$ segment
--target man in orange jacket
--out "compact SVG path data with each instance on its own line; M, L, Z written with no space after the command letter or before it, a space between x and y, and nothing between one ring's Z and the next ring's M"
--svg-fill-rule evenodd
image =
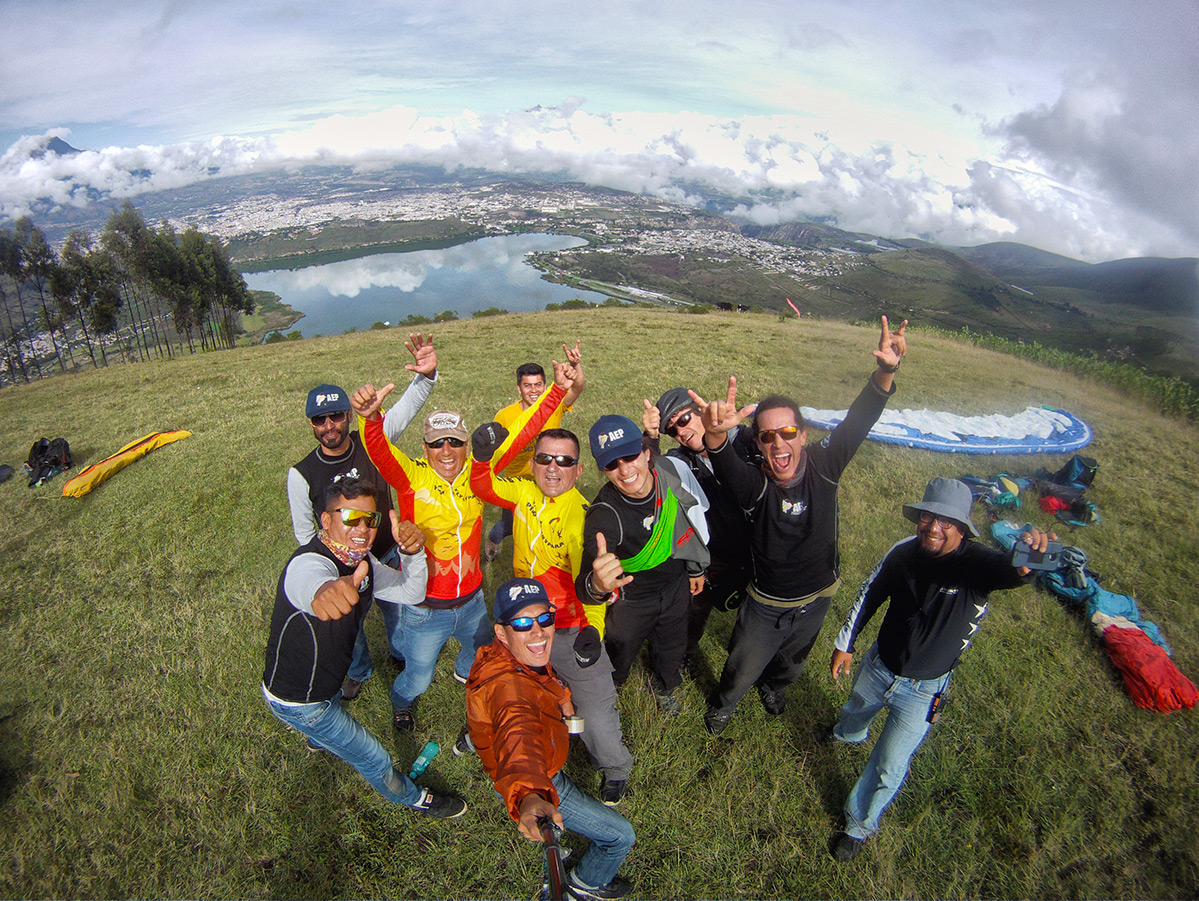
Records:
M590 846L569 876L569 897L584 899L614 899L628 896L633 886L616 873L635 841L634 829L623 816L578 789L562 770L567 757L570 733L564 718L575 713L570 692L556 677L549 659L554 635L555 610L543 585L534 579L516 578L501 586L494 601L495 639L478 652L466 686L467 718L471 742L522 835L533 841L541 841L538 819L548 818L560 828L570 829L592 840Z

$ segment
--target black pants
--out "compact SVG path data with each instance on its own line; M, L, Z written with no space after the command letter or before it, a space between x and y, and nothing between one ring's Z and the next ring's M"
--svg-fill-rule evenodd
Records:
M605 621L605 644L614 668L613 681L619 688L626 680L643 643L648 639L651 670L665 692L673 691L681 682L680 668L686 645L688 612L690 595L688 579L684 577L677 582L653 594L632 597L625 595L607 609Z
M750 577L749 568L729 565L714 558L709 568L703 591L690 598L688 615L686 656L698 655L700 641L713 608L723 611L737 608L744 593Z
M716 692L711 701L712 712L723 715L731 714L754 683L770 692L780 691L798 679L829 609L831 597L817 597L802 608L771 607L749 597L741 607L730 641L729 654Z

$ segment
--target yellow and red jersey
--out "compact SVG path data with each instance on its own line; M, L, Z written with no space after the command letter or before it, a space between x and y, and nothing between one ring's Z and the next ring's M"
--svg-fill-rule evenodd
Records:
M377 469L397 491L397 510L401 519L414 521L425 533L428 570L428 598L435 600L451 600L464 597L476 591L483 581L480 563L483 501L475 495L470 483L471 457L452 483L441 477L425 459L413 460L389 442L383 430L382 418L364 420L359 417L359 425L364 445ZM518 431L510 436L495 453L496 466L507 466L514 455L513 447L522 445L541 430L547 417L560 403L566 392L555 384L528 410L517 424Z
M564 414L572 408L555 405L555 408L543 425L525 441L517 445L517 452L503 467L499 467L494 470L510 478L531 478L530 462L532 458L537 434L541 431L560 427ZM511 433L518 429L521 418L527 411L523 409L518 401L498 411L494 420Z

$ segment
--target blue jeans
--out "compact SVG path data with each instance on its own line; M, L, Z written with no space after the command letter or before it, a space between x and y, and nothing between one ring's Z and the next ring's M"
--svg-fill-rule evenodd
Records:
M561 770L551 780L559 796L558 808L565 828L591 840L587 850L573 870L572 878L594 887L605 886L613 879L635 841L635 830L624 817L595 798L579 790Z
M452 636L462 644L455 663L455 672L463 678L467 677L479 648L490 642L494 636L481 587L469 601L457 608L440 610L417 606L403 606L401 611L406 668L397 678L391 689L391 698L394 708L407 708L430 686L438 657L442 648Z
M379 599L374 599L384 619L385 631L392 656L403 661L403 637L400 610L401 605L396 604ZM373 668L365 633L366 616L364 616L355 642L351 664L346 676L358 682L364 682L372 676ZM400 560L398 546L396 546L379 561L398 570Z
M879 659L877 645L871 645L854 679L852 695L842 708L839 722L834 728L834 736L841 741L856 743L866 740L871 722L882 708L887 707L889 711L883 730L860 777L850 793L845 805L846 833L854 838L864 839L877 832L881 815L899 790L908 772L910 760L923 741L930 727L928 717L935 695L944 691L949 679L949 673L933 679L919 680L895 676Z
M342 707L340 691L327 701L304 704L283 704L267 696L263 695L271 712L284 723L304 735L314 743L344 760L356 769L384 798L393 803L410 806L420 799L422 790L406 776L395 768L390 755L381 743Z

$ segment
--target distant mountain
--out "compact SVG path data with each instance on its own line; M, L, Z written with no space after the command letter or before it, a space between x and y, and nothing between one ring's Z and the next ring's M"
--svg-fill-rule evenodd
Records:
M825 250L836 248L852 249L859 252L896 249L907 245L871 235L851 232L815 222L790 222L771 226L744 224L740 225L740 232L747 237L773 242Z
M53 154L59 156L70 156L82 152L78 149L73 147L58 137L53 137L48 141L44 147L33 151L29 154L31 158L39 159L49 154Z
M1127 303L1141 309L1166 313L1199 314L1199 260L1192 258L1169 259L1152 257L1128 259L1090 264L1023 245L1003 242L971 248L954 248L954 252L1002 280L1029 290L1041 288L1070 288L1096 292L1109 302Z

